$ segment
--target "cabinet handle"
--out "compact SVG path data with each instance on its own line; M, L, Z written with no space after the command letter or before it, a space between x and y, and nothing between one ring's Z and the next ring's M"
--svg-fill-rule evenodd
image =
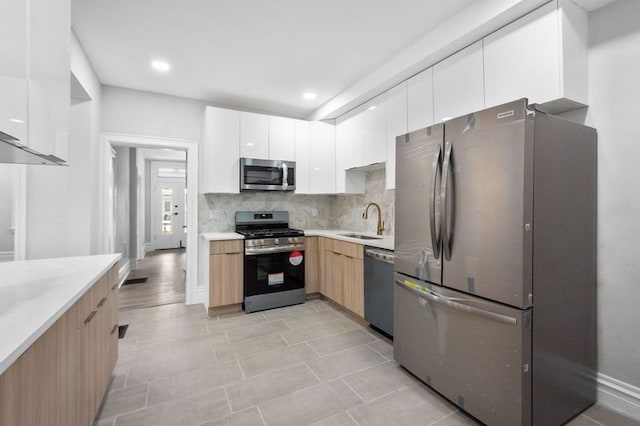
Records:
M118 285L118 284L117 280L116 282L111 288L112 291L117 289Z
M97 313L99 311L95 310L97 311L92 311L89 315L85 320L84 323L87 324L92 321L92 320Z
M112 335L117 331L119 326L118 325L117 323L112 329L112 330L110 334Z
M105 298L102 298L98 304L97 307L99 308L103 306L106 302L109 299Z

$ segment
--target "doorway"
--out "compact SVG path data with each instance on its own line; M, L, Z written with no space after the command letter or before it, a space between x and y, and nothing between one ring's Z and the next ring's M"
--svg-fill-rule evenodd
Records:
M155 247L149 236L152 225L151 214L144 224L137 226L137 235L128 240L128 249L138 259L137 264L139 270L152 264L163 265L170 265L184 275L184 300L186 304L203 303L204 291L197 286L197 202L198 150L197 141L169 139L143 136L104 133L102 137L103 143L101 164L103 169L101 181L101 204L99 221L103 230L100 242L105 252L122 252L122 247L115 247L122 242L116 240L116 228L113 216L113 203L114 176L109 164L112 149L116 147L139 148L139 150L176 151L186 152L186 162L181 163L185 172L184 183L180 188L172 187L172 192L182 194L182 207L172 207L171 213L178 213L179 219L172 219L170 223L173 232L177 226L182 235L182 253L175 253L172 260L162 259L149 251L153 251ZM152 192L149 184L143 196L137 196L136 208L150 211ZM136 264L130 262L120 267L120 280L122 285L127 277L136 278ZM145 180L151 182L151 167L145 167ZM132 182L139 179L139 173L131 177ZM170 206L176 206L172 195ZM140 208L140 200L148 204ZM176 180L174 175L167 178ZM149 265L145 265L145 260L149 260ZM183 263L183 267L175 266ZM162 223L162 216L158 220ZM147 278L151 278L150 272Z
M151 165L151 187L152 195L151 210L152 242L155 250L176 249L186 247L187 232L186 213L186 165L182 163L169 163L153 161Z

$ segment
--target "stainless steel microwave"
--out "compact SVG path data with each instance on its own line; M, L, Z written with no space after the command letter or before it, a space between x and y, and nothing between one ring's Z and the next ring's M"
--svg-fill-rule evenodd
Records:
M263 190L274 191L295 191L295 161L273 160L267 160L248 158L240 158L240 191L259 191Z

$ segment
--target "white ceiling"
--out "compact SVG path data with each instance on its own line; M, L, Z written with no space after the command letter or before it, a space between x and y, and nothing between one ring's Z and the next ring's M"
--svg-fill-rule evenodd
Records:
M72 25L100 80L104 84L203 100L218 105L295 117L306 117L322 105L470 4L473 0L206 0L72 0ZM166 75L150 70L149 62L156 57L171 62L172 68ZM319 93L314 101L303 100L301 94L308 89Z
M103 84L203 100L211 104L245 110L312 119L337 116L432 63L420 66L421 58L434 59L446 52L450 54L469 40L456 38L451 32L468 33L474 37L483 36L540 5L547 0L181 0L72 0L72 26ZM589 11L595 11L615 0L570 0ZM164 59L172 64L171 72L164 74L152 70L149 65L151 59ZM312 101L302 99L301 94L308 89L317 92L319 97ZM452 43L443 50L439 43Z

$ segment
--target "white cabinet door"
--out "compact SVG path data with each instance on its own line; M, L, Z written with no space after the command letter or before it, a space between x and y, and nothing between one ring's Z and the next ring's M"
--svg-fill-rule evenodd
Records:
M484 40L485 99L487 107L493 106L525 97L532 103L548 104L553 112L563 111L560 104L572 101L584 105L588 102L587 61L587 22L586 12L567 1L553 1L539 8L518 20L488 36Z
M308 194L310 191L309 185L310 169L310 155L309 151L310 139L310 126L308 121L302 120L294 120L295 130L294 128L295 140L295 155L296 169L295 173L296 183L296 188L295 193L300 194Z
M433 88L433 68L429 68L407 80L407 104L408 128L407 132L409 132L430 126L434 123Z
M387 113L386 140L387 157L386 164L386 189L395 189L396 141L396 137L407 133L407 83L404 82L396 86L386 92L386 109Z
M29 118L29 146L45 154L53 154L64 159L68 158L68 126L70 103L70 6L69 0L29 0L29 94L28 98Z
M484 87L483 64L482 41L478 41L444 60L433 67L434 113L435 122L440 122L444 120L475 112L484 108Z
M2 9L0 16L0 63L0 121L0 131L18 139L21 144L28 145L27 136L28 115L27 108L27 64L28 52L27 3L23 0L3 0Z
M364 147L363 154L363 165L369 165L375 163L386 162L386 111L385 96L383 93L365 104L363 114L363 143Z
M269 136L268 143L268 150L269 154L268 158L274 160L282 160L295 161L295 120L283 117L269 116L268 119L268 132Z
M244 112L240 112L240 157L263 159L268 159L269 155L269 121L267 115Z
M335 193L348 193L347 187L351 187L347 184L348 176L346 170L355 167L363 166L363 115L358 111L340 119L335 126L336 138L336 145L335 162L336 164Z
M486 102L489 107L526 97L532 102L542 102L559 97L559 61L556 2L551 2L485 38L484 43L484 57Z
M332 194L335 193L335 155L336 151L335 140L335 124L318 121L310 122L310 145L309 149L310 161L310 193Z
M200 166L200 191L204 193L239 193L239 163L240 151L239 146L240 112L231 110L211 107L206 107Z

